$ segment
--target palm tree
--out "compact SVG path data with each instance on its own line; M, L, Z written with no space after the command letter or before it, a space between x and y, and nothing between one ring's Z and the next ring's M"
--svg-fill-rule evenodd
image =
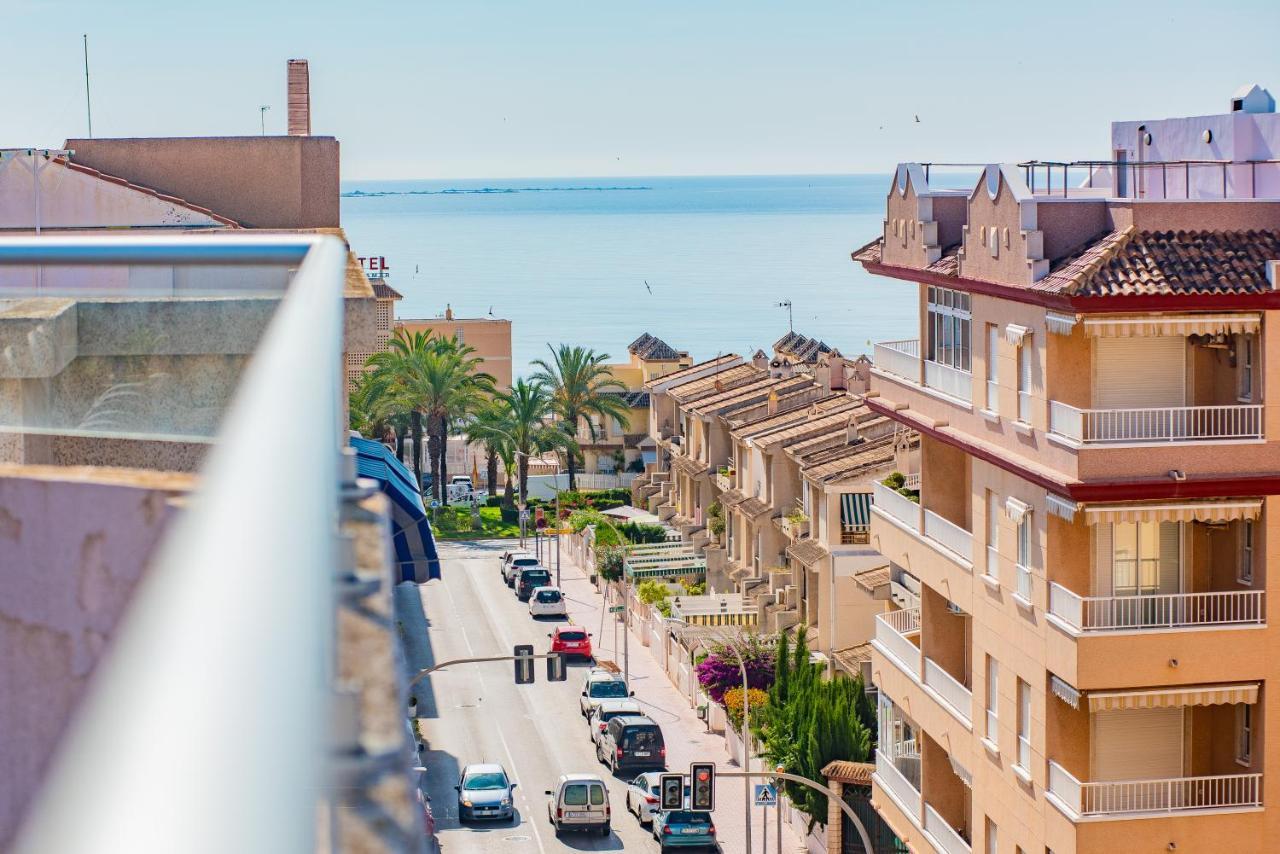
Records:
M407 412L414 445L413 469L420 485L422 481L422 442L424 423L428 434L429 466L433 476L433 493L438 500L443 499L446 442L449 425L459 422L492 394L494 378L478 370L481 360L473 356L473 348L461 346L453 339L436 338L421 332L411 334L399 329L390 341L388 350L374 355L367 362L370 367L368 395L373 404Z
M625 384L613 377L606 363L609 356L587 348L562 344L557 348L548 347L553 355L550 361L539 359L532 363L539 369L533 376L534 381L546 386L552 396L552 409L560 421L560 428L571 437L576 433L580 419L585 421L592 442L597 438L597 431L591 416L596 416L603 422L609 418L616 419L626 430L629 425L628 408L625 402L613 392L626 391ZM576 452L571 450L566 456L570 491L576 489Z
M475 411L471 420L464 428L469 443L483 444L486 454L486 488L492 496L497 494L497 481L499 457L510 455L502 453L511 445L505 429L507 408L501 399L491 398Z
M517 461L519 492L522 500L527 494L529 460L532 456L552 450L566 449L572 452L575 448L573 438L549 423L552 400L548 390L538 383L520 379L514 383L510 392L497 396L505 408L503 429L511 437L511 450Z
M405 439L409 426L409 413L396 406L388 396L379 394L377 385L370 373L364 373L357 378L348 398L349 428L368 438L394 444L398 459L403 463Z

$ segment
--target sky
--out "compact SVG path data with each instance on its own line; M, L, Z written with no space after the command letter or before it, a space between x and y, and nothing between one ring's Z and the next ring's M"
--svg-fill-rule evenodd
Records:
M1224 112L1231 91L1249 81L1280 91L1274 36L1280 31L1280 2L1121 4L1088 0L1066 4L929 2L650 0L645 3L457 0L278 3L225 0L215 3L24 0L5 9L0 36L0 147L55 146L86 131L82 33L88 33L94 131L98 137L260 134L260 105L267 105L267 133L284 132L285 61L295 56L310 59L314 132L340 138L344 179L670 175L884 173L900 161L1068 160L1106 156L1108 121Z

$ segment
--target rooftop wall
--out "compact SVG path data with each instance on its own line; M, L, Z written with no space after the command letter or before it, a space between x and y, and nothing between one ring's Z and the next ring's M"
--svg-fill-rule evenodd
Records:
M73 161L207 208L251 228L318 228L339 226L339 143L332 137L301 136L253 137L135 138L129 139L70 139L65 146L74 151Z

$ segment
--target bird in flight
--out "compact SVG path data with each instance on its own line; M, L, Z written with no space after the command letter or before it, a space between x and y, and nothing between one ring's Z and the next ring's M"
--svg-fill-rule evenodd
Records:
M916 123L920 123L920 120L918 114L916 114L914 115L915 121Z
M652 295L652 291L651 287L647 281L645 279L644 283L648 292Z

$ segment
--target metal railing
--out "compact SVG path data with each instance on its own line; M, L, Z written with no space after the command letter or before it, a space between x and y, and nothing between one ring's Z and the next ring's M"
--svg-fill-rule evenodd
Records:
M972 564L974 550L972 533L926 508L923 512L923 532L924 536L964 559L967 563Z
M32 807L15 852L153 850L268 852L314 850L318 793L331 777L325 761L328 743L335 576L341 568L337 532L342 444L341 395L345 248L329 236L214 237L135 237L0 239L0 263L100 265L133 265L282 263L298 268L236 390L188 508L172 522L114 635ZM263 425L305 424L288 442L263 442ZM113 782L105 786L88 768L105 769Z
M1050 401L1050 432L1083 444L1245 440L1263 439L1262 406L1257 404L1127 409L1081 409L1056 401Z
M971 403L972 395L972 373L926 359L924 363L924 377L925 385L950 396Z
M1253 624L1259 625L1264 622L1264 590L1255 590L1098 597L1082 597L1056 583L1050 583L1048 612L1078 631L1157 630L1174 628Z
M935 843L947 854L970 854L971 850L970 844L929 804L925 802L924 809L924 829L932 838Z
M874 344L874 364L876 368L914 383L919 384L921 378L918 339L882 342Z
M919 504L910 500L893 489L881 483L873 483L873 501L872 510L882 512L916 532L921 531L921 508Z
M905 636L909 633L918 632L920 615L917 608L875 615L875 642L915 681L920 681L921 661L921 649Z
M1051 759L1049 765L1049 791L1079 817L1114 814L1153 813L1161 814L1213 809L1252 808L1261 806L1261 773L1104 782L1081 782Z
M881 752L877 750L875 775L883 787L898 799L913 821L918 823L921 805L921 793Z
M924 657L924 684L933 689L963 720L967 724L972 721L972 691L930 658Z
M1036 195L1111 197L1157 200L1180 199L1274 198L1274 192L1258 195L1259 181L1266 187L1274 187L1280 172L1280 160L1217 160L1181 159L1166 161L1126 160L1084 160L1068 162L1028 161L1019 164L1031 192Z

